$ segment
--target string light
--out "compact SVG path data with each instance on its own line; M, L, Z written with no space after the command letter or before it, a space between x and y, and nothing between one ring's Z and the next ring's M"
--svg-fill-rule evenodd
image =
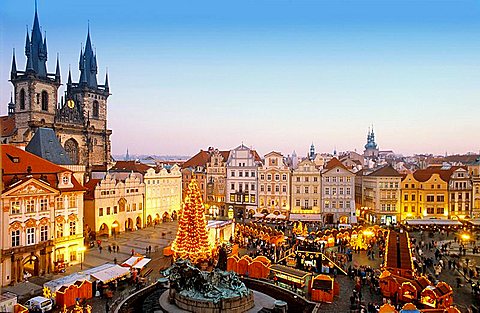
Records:
M212 252L208 240L207 225L205 215L205 210L200 191L197 183L193 178L187 186L186 195L180 213L179 223L176 237L172 244L171 248L174 253L174 259L181 258L190 260L194 264L210 259Z

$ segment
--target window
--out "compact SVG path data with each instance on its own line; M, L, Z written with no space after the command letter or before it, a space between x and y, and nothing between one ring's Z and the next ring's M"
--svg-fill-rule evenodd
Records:
M263 192L264 192L264 185L260 185L260 191Z
M313 181L316 182L318 181L318 177L314 176L316 177L313 177Z
M230 202L235 202L235 196L236 195L232 194L230 196Z
M132 206L132 211L136 211L136 203L133 203Z
M309 182L309 177L305 177L305 182Z
M48 239L48 226L44 225L45 226L41 226L40 231L40 241L47 241Z
M330 194L330 189L331 188L327 187L325 189L325 194L328 195Z
M25 90L22 88L20 91L20 110L25 110L25 106L26 100Z
M118 213L118 207L116 206L114 206L113 213L116 214Z
M62 179L63 184L67 185L69 183L69 179L68 176L63 176Z
M39 200L40 210L40 211L44 211L48 210L48 200L45 198L43 198Z
M251 189L250 187L251 191L255 191L255 184L251 184Z
M280 180L280 175L278 174L275 175L275 180L278 180L276 181Z
M342 195L344 194L344 189L345 188L341 187L339 189L339 194Z
M280 187L281 186L277 185L275 187L275 192L279 193L278 192L280 191Z
M299 194L300 194L300 186L297 186L296 189L296 193Z
M270 194L271 190L271 185L268 185L267 188L267 192L269 192Z
M20 211L20 201L12 201L10 205L11 207L11 214L18 214L22 213Z
M99 216L103 216L103 209L101 206L99 209Z
M350 195L351 193L351 189L352 188L348 187L346 189L346 195Z
M313 206L316 207L318 206L318 200L317 199L313 199Z
M351 182L351 177L346 177L346 181L347 183Z
M336 187L333 187L332 190L332 195L336 195L337 193Z
M408 201L408 194L404 194L404 201Z
M325 200L324 203L325 208L329 208L330 206L330 201L329 200Z
M77 255L77 254L76 250L70 250L70 260L71 262L76 261Z
M76 202L76 196L73 194L68 197L69 203L69 208L75 208L77 207Z
M106 215L110 215L110 207L107 207L106 211Z
M296 205L298 208L301 204L301 203L300 199L296 199Z
M235 190L235 184L233 183L231 183L231 190Z
M316 194L318 193L318 189L315 185L315 187L313 187L313 193Z
M437 202L444 202L444 195L437 195Z
M346 208L349 209L350 209L351 203L350 205L350 201L346 201Z
M415 201L415 197L416 198L415 194L412 194L411 196L411 200L414 201Z
M444 208L442 207L438 208L437 207L436 214L444 214Z
M435 212L434 208L429 207L428 209L427 207L427 214L435 214Z
M35 244L35 228L27 228L26 233L27 238L26 239L26 245L31 245Z
M412 213L416 212L415 211L415 207L416 206L412 205L411 210Z
M328 182L330 182L330 177L326 176L328 177L325 177L325 181Z
M339 201L339 208L343 209L344 207L344 201Z
M309 192L309 187L307 186L303 188L305 189L304 190L305 194L308 194Z
M405 188L408 189L409 188L409 184L405 184Z
M267 179L268 181L272 180L272 175L270 174L267 175Z
M42 102L42 110L44 111L48 111L48 94L45 90L43 91L42 92L42 96L41 94L42 100L41 100Z
M285 181L287 180L287 175L285 174L282 175L282 180Z
M70 236L75 235L76 233L76 222L74 221L70 221L69 226L69 230Z
M265 175L263 174L261 174L260 177L261 180L265 180Z
M287 192L287 189L285 185L283 185L282 188L282 192L285 193Z
M58 223L56 227L56 237L59 238L63 237L64 233L63 232L64 228L64 224L62 223Z
M300 182L300 177L296 177L296 182Z
M309 201L310 200L306 199L304 201L304 208L309 208Z
M20 246L20 230L15 230L11 232L12 247L16 247ZM23 92L23 89L22 90Z
M434 202L434 197L435 199L434 195L427 195L426 199L427 197L427 200L425 201L430 202Z
M337 177L332 177L332 182L336 183L337 181Z
M245 171L245 177L249 177L249 172L247 171Z
M26 205L26 213L31 213L35 212L35 202L32 198L31 200L27 200L25 201Z
M251 177L255 177L256 176L254 171L251 172Z
M404 212L408 212L408 206L404 206Z
M239 171L239 175L237 176L242 177L243 177L243 172L241 171Z
M99 116L99 105L98 101L95 100L93 103L93 110L92 114L94 118L98 118Z

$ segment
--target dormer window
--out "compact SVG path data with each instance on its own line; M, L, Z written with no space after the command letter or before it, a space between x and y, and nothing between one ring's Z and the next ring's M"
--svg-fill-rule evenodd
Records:
M65 175L65 176L62 177L62 181L64 185L70 184L69 183L69 177Z

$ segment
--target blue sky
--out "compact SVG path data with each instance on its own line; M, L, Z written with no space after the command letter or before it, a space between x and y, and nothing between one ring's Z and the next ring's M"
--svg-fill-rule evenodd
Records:
M55 56L59 52L64 82L71 63L74 79L78 80L78 59L81 43L85 41L88 20L99 66L99 80L103 81L107 66L112 94L109 100L109 126L113 129L112 148L114 153L124 153L128 146L130 153L191 154L212 145L226 150L242 143L255 147L262 155L274 149L289 155L294 149L303 156L313 141L319 151L363 150L369 125L374 124L379 147L402 153L460 153L479 150L480 112L480 5L478 1L395 0L369 1L358 0L276 1L82 1L38 0L41 29L46 31L49 53L48 70L54 72ZM17 66L25 67L23 49L26 25L32 27L34 0L3 0L0 5L0 113L5 114L12 86L8 81L12 50L16 48Z

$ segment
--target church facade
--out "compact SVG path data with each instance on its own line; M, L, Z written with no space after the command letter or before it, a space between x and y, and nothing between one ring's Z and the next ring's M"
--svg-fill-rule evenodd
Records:
M1 119L2 123L13 125L9 133L2 133L2 142L21 146L26 146L35 132L40 127L52 128L67 153L73 164L85 165L88 173L93 166L105 166L111 161L111 149L110 136L112 132L107 125L107 102L109 94L108 73L103 84L99 84L97 80L98 65L96 55L93 50L89 30L87 34L86 45L80 52L79 66L80 76L78 82L73 82L70 69L65 90L63 96L59 97L59 89L61 85L60 64L57 56L55 73L47 72L47 62L48 56L46 39L42 34L36 9L31 34L26 33L25 47L26 65L23 71L18 69L14 50L10 76L10 80L13 85L13 95L8 107L8 116Z

